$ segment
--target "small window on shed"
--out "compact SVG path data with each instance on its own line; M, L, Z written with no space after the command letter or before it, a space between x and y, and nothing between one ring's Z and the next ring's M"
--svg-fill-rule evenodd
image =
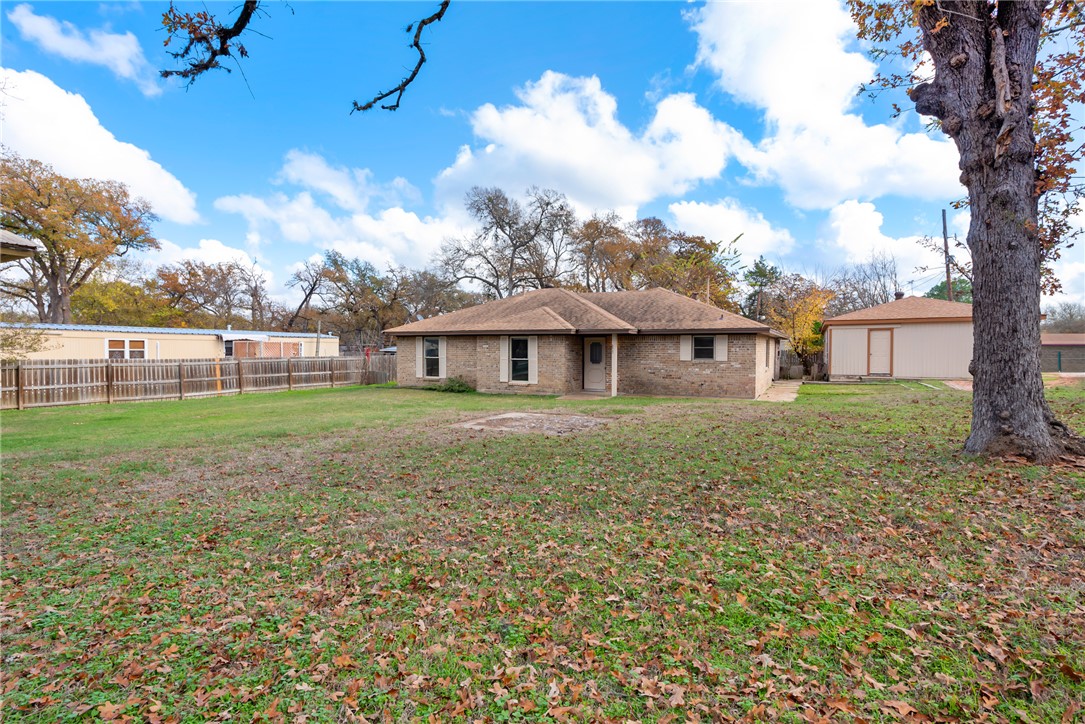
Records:
M715 336L693 336L693 360L715 360Z
M129 359L145 359L145 354L146 342L143 340L129 340L128 344L129 346Z
M108 340L108 359L126 359L126 344L125 340Z

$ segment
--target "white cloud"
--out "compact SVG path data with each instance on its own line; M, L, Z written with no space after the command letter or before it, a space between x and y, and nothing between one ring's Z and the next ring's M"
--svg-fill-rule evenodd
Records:
M533 185L562 190L582 213L613 208L629 216L637 207L662 195L681 195L699 182L717 178L734 152L733 145L742 142L740 133L716 119L689 94L673 94L659 101L649 125L638 135L617 121L617 100L603 90L597 77L577 78L549 71L517 91L520 104L499 108L487 103L471 114L473 132L485 144L480 148L462 147L453 165L442 172L437 181L439 196L449 205L461 205L464 192L473 185L498 186L516 194Z
M133 195L147 200L161 217L179 223L193 223L199 220L195 194L153 159L148 152L132 144L120 141L104 128L82 96L64 91L48 78L33 71L20 72L0 67L0 80L6 87L3 121L3 142L7 147L23 156L51 164L57 172L67 176L117 180L126 184Z
M286 241L311 245L323 250L335 249L346 255L368 261L381 269L391 264L417 267L426 266L446 238L464 233L465 229L453 219L418 215L399 206L390 206L374 212L366 211L371 191L375 190L384 199L417 192L399 178L384 186L372 183L370 170L333 167L320 155L290 151L277 178L281 184L295 184L305 189L293 194L276 193L263 197L245 194L221 197L214 202L218 210L242 215L249 224L248 242L253 249L276 236ZM332 213L322 202L326 200L344 213Z
M789 253L794 245L794 239L788 230L775 227L758 211L744 208L736 199L723 199L714 203L691 202L685 201L671 204L668 208L675 219L679 228L686 232L704 236L715 241L729 242L737 236L742 235L736 244L743 263L749 266L759 256L764 255L774 259Z
M686 15L698 37L697 64L717 74L719 87L732 96L763 110L766 133L756 147L735 144L739 160L761 181L781 185L789 201L802 208L828 208L852 198L873 199L888 194L927 199L952 199L964 194L958 180L957 152L949 139L934 139L923 133L903 133L898 127L884 124L869 125L855 112L857 88L873 76L874 66L862 55L847 48L856 31L848 14L837 0L813 0L788 3L785 13L760 2L710 3Z
M324 193L330 197L342 209L353 212L364 212L373 198L385 205L398 205L405 200L415 202L421 198L418 190L405 179L399 176L388 184L375 184L370 169L351 169L341 166L333 167L320 155L293 149L286 154L286 159L278 178L282 181Z
M114 33L104 29L94 29L85 33L70 22L61 22L52 17L35 14L31 5L24 3L16 6L7 16L11 23L17 28L24 39L34 42L47 52L58 55L69 60L103 66L111 70L117 77L135 82L144 95L155 96L162 92L156 81L156 73L145 58L138 39L131 32Z
M893 256L896 261L899 279L903 284L909 280L919 280L929 278L944 266L943 256L918 245L921 236L889 237L882 232L884 217L872 203L848 200L831 209L828 220L829 236L821 242L842 265L868 262L874 254ZM917 284L914 290L916 294L922 294L937 283L938 278L932 278L929 283ZM930 268L928 272L916 272L920 268Z

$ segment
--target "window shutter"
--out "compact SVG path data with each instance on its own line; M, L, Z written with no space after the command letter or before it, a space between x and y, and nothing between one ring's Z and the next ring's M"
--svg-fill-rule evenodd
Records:
M690 361L692 358L692 335L680 335L680 361Z
M499 382L509 382L509 336L501 336L499 344Z
M535 335L528 338L528 359L529 363L528 372L528 384L538 384L538 365L537 363L538 339Z
M447 337L439 337L439 377L443 379L447 377L446 362L446 347Z
M714 347L715 361L727 361L728 355L728 335L716 335L715 339Z
M424 378L424 361L423 357L424 353L424 346L423 337L420 336L415 338L416 342L416 378Z

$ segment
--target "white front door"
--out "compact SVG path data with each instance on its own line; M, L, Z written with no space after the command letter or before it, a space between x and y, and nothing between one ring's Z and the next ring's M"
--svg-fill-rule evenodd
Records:
M606 388L605 347L605 338L586 338L584 342L584 360L583 375L585 391L604 392Z
M873 375L883 375L888 376L892 374L892 337L893 333L891 329L870 330L868 338L869 355L868 374Z

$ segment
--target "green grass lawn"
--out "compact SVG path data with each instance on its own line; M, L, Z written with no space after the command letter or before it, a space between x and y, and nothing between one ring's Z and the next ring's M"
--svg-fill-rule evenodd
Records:
M1070 464L1049 468L973 459L958 452L968 429L970 395L934 384L805 386L794 404L625 398L581 401L372 388L346 388L204 400L5 412L2 419L2 720L49 722L98 718L146 721L667 721L749 719L792 721L1079 721L1085 696L1085 470ZM449 427L455 422L518 409L609 417L608 426L568 436L514 435ZM1085 387L1074 384L1049 390L1056 413L1078 430L1085 430Z

